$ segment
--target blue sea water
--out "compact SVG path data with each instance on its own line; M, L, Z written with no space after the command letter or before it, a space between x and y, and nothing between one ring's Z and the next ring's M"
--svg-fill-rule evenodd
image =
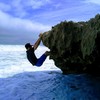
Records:
M15 74L27 71L33 71L42 70L46 70L57 69L57 67L55 67L54 62L48 58L46 60L42 66L38 68L36 66L32 66L28 61L26 55L26 50L24 46L25 45L0 45L0 77L6 77L11 76ZM37 57L40 57L45 51L49 50L49 49L42 46L39 46L35 53L36 53Z
M51 60L49 60L49 56L41 67L32 66L28 61L26 57L26 51L24 47L24 45L0 45L0 100L100 100L100 78L98 77L94 77L83 74L81 75L77 75L71 74L73 75L63 75L57 71L50 71L53 70L60 70L53 64L55 63ZM36 53L37 57L41 56L48 48L46 48L43 46L39 46L35 53Z

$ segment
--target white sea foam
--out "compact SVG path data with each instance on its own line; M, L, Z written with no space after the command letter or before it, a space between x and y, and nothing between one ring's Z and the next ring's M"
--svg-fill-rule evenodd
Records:
M24 46L17 46L11 45L7 46L2 45L1 47L0 45L0 100L100 100L100 78L97 78L86 75L62 75L60 70L59 72L57 66L56 68L53 61L48 58L46 60L42 66L38 68L39 67L33 66L31 65L26 58L25 50ZM44 52L49 49L40 46L37 50L36 53L38 57L44 53Z
M40 67L39 68L35 66L32 66L28 61L26 57L26 51L24 47L24 45L0 45L0 77L6 77L11 76L15 74L27 71L35 71L50 70L54 70L56 69L57 71L57 68L54 64L53 60L49 60L49 57L47 57L47 58L43 65ZM35 53L36 53L37 57L40 57L45 51L49 50L49 49L43 46L39 46Z

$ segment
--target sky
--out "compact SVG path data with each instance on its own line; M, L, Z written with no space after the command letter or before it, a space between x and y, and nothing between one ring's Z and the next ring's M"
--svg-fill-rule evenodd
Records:
M77 21L86 21L93 17L97 14L100 14L100 1L98 0L0 0L0 44L24 44L27 42L29 42L34 43L38 37L39 33L48 31L52 28L51 27L61 22L62 21Z

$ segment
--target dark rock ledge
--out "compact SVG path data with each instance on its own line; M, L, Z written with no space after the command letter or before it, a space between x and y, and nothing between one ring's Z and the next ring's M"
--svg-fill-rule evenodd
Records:
M43 44L51 50L50 60L51 59L53 59L55 63L56 66L61 69L64 74L75 73L84 73L95 74L100 75L100 14L98 14L94 17L96 18L91 18L89 21L85 22L78 22L68 21L70 22L65 21L58 24L54 26L53 26L51 30L47 32L44 32L42 42L43 40Z

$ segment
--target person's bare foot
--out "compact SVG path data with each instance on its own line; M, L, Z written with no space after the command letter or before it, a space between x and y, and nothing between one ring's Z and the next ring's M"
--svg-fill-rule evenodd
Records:
M50 54L50 51L46 51L45 54L47 56L51 55Z

